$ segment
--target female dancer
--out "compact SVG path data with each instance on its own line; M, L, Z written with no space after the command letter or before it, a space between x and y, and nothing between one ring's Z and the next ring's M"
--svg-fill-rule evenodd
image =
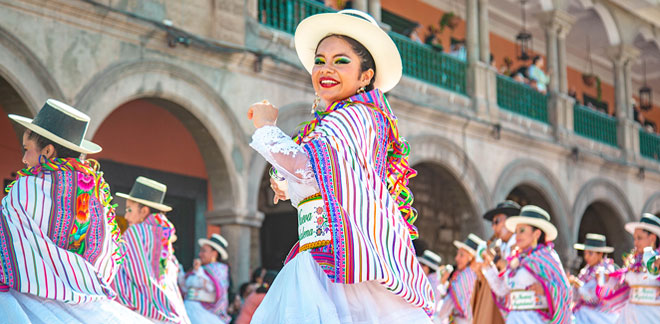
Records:
M412 224L416 216L410 205L412 198L407 188L408 179L415 173L407 164L408 145L398 134L396 119L383 94L398 84L402 71L401 59L395 44L370 16L354 9L308 17L298 26L295 36L296 49L304 67L311 73L313 86L318 95L327 105L293 140L275 126L278 110L265 101L251 106L247 114L256 128L251 146L276 168L272 176L281 182L271 181L277 200L290 198L298 210L299 241L292 250L282 270L252 319L253 323L429 323L434 303L431 287L415 256L412 240L417 234ZM288 192L281 186L285 180L288 184Z

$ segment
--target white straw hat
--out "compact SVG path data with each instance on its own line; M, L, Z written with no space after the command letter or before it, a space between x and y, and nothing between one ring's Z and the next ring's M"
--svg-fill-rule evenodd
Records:
M313 69L316 50L321 40L330 35L343 35L354 39L365 47L374 59L376 70L374 86L384 92L391 90L400 81L402 74L402 63L400 54L393 40L380 28L375 20L367 14L358 10L348 9L333 13L317 14L304 19L298 26L295 33L295 47L299 58L306 70L311 74Z
M128 199L164 212L168 212L173 209L171 207L163 204L164 199L167 189L166 185L148 178L140 176L136 180L129 194L121 193L117 193L117 196L123 198Z
M418 257L418 261L423 264L436 271L437 271L440 266L442 260L441 256L440 256L433 252L429 250L425 250L423 254L423 255Z
M486 242L474 234L470 233L467 238L464 242L456 241L456 239L453 243L458 249L462 248L466 250L474 256L477 252L479 245L484 243Z
M90 120L89 116L70 106L54 99L48 99L42 108L33 119L11 114L8 117L33 132L69 149L86 154L99 153L102 149L99 145L84 139Z
M518 224L527 224L538 228L545 233L546 242L552 241L556 239L558 233L556 228L550 221L550 217L548 213L540 207L532 205L528 205L521 208L520 216L515 216L507 218L505 225L510 232L515 233L515 229Z
M228 243L225 238L218 234L212 234L210 239L205 238L201 238L197 241L200 247L207 244L216 250L220 255L222 261L227 260L228 256L228 253L226 249L228 245Z
M644 213L640 221L638 222L632 222L625 224L625 230L632 234L634 234L635 229L640 228L646 230L655 234L660 238L660 218L652 214L648 213Z
M613 247L606 246L606 237L600 234L588 233L586 235L586 239L584 243L580 243L574 244L574 248L578 250L587 250L597 252L610 253L614 251Z

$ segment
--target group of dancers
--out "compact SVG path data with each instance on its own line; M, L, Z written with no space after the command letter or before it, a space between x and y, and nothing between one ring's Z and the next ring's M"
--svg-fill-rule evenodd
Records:
M615 250L606 245L606 237L600 234L588 233L583 243L575 244L574 248L583 252L585 265L576 276L566 274L559 258L552 245L557 233L548 213L537 206L530 205L520 208L514 201L505 201L485 214L484 218L491 222L494 234L490 241L484 241L473 234L469 235L465 242L454 242L458 249L455 269L450 265L441 265L439 255L427 250L420 258L420 263L427 265L429 279L437 287L435 323L444 323L656 323L660 318L660 263L658 259L660 238L660 218L651 214L644 214L640 221L626 224L625 228L634 238L635 248L624 259L623 267L618 267L607 255Z
M591 234L574 248L583 250L587 266L576 276L567 276L552 243L558 233L546 211L532 204L521 208L515 202L504 202L483 216L492 223L495 236L487 242L471 233L464 241L456 241L455 266L442 266L440 257L428 250L418 257L411 241L418 237L408 180L416 174L407 161L411 148L398 132L397 119L383 93L396 86L402 75L401 57L395 44L371 16L354 9L311 16L298 25L294 41L301 64L310 74L316 95L311 118L293 138L277 127L278 109L266 100L249 107L247 116L256 128L250 145L272 165L270 181L275 203L288 199L298 210L298 242L291 250L278 277L261 294L250 323L343 324L356 323L571 323L656 323L660 317L659 243L660 218L645 213L640 222L627 223L626 230L634 236L635 248L620 269L606 255L612 251L603 235ZM139 176L129 194L116 194L126 201L125 218L129 226L122 234L117 225L109 184L104 179L98 163L86 156L101 151L101 147L84 139L90 118L71 106L49 99L34 119L10 115L13 120L25 127L23 142L25 170L19 171L0 207L0 320L12 323L227 323L229 270L226 264L228 243L220 234L199 240L200 252L189 273L182 273L171 246L178 237L166 214L171 208L163 204L167 185Z

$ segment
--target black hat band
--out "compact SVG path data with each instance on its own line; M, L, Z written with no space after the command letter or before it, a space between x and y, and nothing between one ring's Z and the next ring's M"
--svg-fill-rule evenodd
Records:
M32 124L36 125L50 132L67 141L75 144L79 146L81 145L88 126L88 121L80 120L73 117L51 106L48 101L47 101L32 121Z
M217 238L212 236L209 240L210 241L216 244L217 244L224 249L228 248L227 247L222 241Z
M548 217L547 216L537 212L530 210L523 210L520 215L520 216L525 217L541 219L546 221L550 221Z
M606 242L602 240L598 240L592 239L587 238L584 244L585 246L594 247L604 247L606 246Z
M656 222L656 221L649 217L643 217L639 222L647 224L660 227L660 224Z
M131 197L139 199L145 200L162 204L165 196L165 192L151 187L139 182L135 182L129 194Z

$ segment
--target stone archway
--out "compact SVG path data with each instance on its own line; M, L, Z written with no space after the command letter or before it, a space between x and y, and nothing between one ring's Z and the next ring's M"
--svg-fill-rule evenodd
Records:
M581 242L584 240L586 233L596 233L606 235L608 239L608 243L615 247L615 251L612 256L616 262L621 262L620 255L632 247L632 238L628 233L622 230L625 223L635 219L633 210L626 196L620 188L613 183L606 179L598 178L589 181L584 184L577 196L573 208L573 218L578 226L573 226L573 237L577 240L574 242Z
M481 175L474 164L463 150L448 139L433 135L420 135L409 139L411 147L410 164L418 171L418 175L410 180L410 186L415 199L412 205L419 211L419 216L415 225L419 228L421 245L426 245L431 249L439 253L446 260L452 260L455 254L455 249L451 241L456 240L462 241L471 232L485 239L489 228L481 217L492 205L489 193Z
M83 89L76 98L75 106L90 115L92 120L89 131L91 137L97 132L101 124L117 107L137 99L143 99L164 109L176 117L193 137L199 148L208 177L209 199L212 203L211 211L206 212L205 217L208 223L222 226L222 234L229 242L229 264L233 267L232 276L236 283L248 280L251 229L261 224L260 215L248 211L245 204L247 200L243 178L246 171L244 160L247 150L247 139L235 117L224 102L211 87L193 73L181 67L158 61L133 61L112 66L96 75Z
M656 192L648 198L644 205L642 209L642 213L649 213L657 215L660 214L660 192Z
M555 241L555 248L564 261L572 260L575 254L571 244L573 241L570 229L574 226L569 216L567 199L559 183L545 166L538 162L526 159L520 159L514 161L507 166L499 177L493 192L494 201L502 201L506 199L516 200L523 205L528 204L537 205L550 213L551 220L558 230L558 237Z

